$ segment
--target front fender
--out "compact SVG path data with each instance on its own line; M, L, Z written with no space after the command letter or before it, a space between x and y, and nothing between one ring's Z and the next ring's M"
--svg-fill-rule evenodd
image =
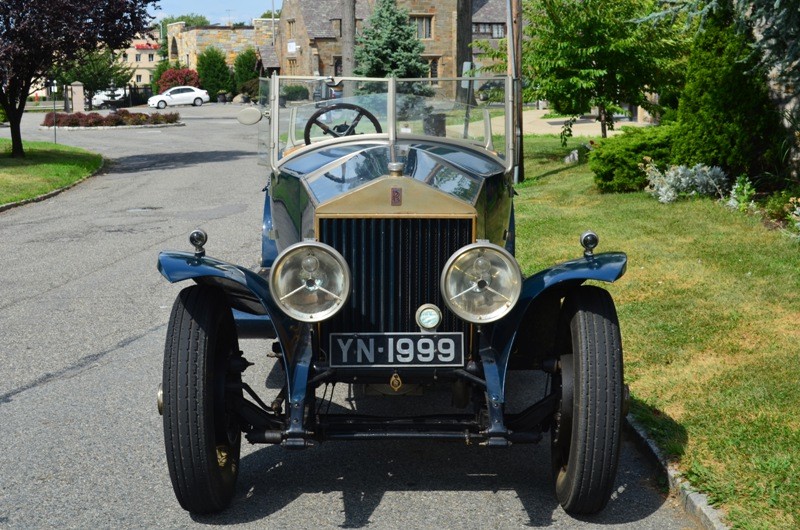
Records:
M517 330L523 325L525 316L532 302L544 292L556 286L579 285L589 280L594 280L612 283L624 275L627 265L627 256L623 253L602 253L590 257L586 257L561 263L532 275L524 280L520 299L510 314L496 325L492 338L492 345L497 351L502 352L499 363L505 370Z
M222 288L228 296L233 310L245 313L242 317L247 326L254 326L254 320L261 316L270 320L283 344L288 344L288 328L290 323L285 315L274 302L266 280L248 269L207 256L197 257L193 253L176 251L166 251L159 254L157 267L160 273L171 283L192 279L198 284L213 285Z

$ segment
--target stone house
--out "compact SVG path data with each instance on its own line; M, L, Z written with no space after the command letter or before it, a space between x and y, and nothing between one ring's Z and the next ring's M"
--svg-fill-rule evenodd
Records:
M341 75L341 0L284 0L275 49L281 73L285 75ZM455 64L456 50L456 0L397 0L398 6L408 10L411 21L417 28L417 36L425 46L423 57L429 62L431 78L458 76L462 70ZM505 4L503 0L473 0L473 40L483 39L496 40L505 36ZM374 0L356 0L356 33L366 23L374 7Z
M193 69L197 69L197 58L206 48L213 46L219 49L226 57L226 61L229 66L233 67L236 56L250 47L258 50L273 43L273 37L272 30L273 24L271 19L253 19L253 26L213 26L187 27L185 22L176 22L167 26L167 34L168 58L171 62L176 60L187 67Z

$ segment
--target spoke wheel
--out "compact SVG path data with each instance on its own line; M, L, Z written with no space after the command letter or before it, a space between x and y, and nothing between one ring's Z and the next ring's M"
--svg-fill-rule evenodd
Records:
M555 416L551 433L551 458L557 498L565 511L575 514L591 514L602 510L609 500L615 481L621 443L624 397L622 348L617 316L612 298L605 290L592 286L583 286L571 292L565 300L562 310L560 373L554 377L554 388L561 396L559 409Z
M323 134L335 137L354 135L357 127L362 118L366 117L372 124L375 129L376 133L382 133L382 129L379 122L375 116L366 109L360 106L348 103L339 103L324 107L318 110L310 117L305 126L304 131L304 138L306 146L311 143L311 132L314 126L322 130ZM349 125L345 123L332 127L327 126L324 122L320 121L321 117L336 110L349 110L357 112Z
M241 430L232 409L241 397L241 373L231 366L231 361L240 355L233 317L223 292L217 288L195 285L181 291L173 306L168 326L163 371L163 418L166 459L176 497L183 508L194 513L205 513L218 511L226 507L232 499L238 474L241 440Z

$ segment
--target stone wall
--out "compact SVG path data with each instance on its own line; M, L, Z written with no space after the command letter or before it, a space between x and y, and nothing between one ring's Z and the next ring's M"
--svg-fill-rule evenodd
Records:
M202 53L209 47L216 47L224 53L229 66L233 67L237 55L249 48L255 49L261 46L272 43L272 23L270 19L254 19L253 26L234 27L230 26L220 26L186 27L185 22L179 22L168 25L167 30L168 39L167 43L170 61L178 60L181 64L193 69L197 69L197 56Z

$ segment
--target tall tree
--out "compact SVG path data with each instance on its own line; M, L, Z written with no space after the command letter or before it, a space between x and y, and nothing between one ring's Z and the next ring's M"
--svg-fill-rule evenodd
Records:
M199 74L201 87L207 90L212 98L216 98L221 93L225 93L232 90L233 78L222 51L215 47L210 46L199 55L197 59L197 73Z
M257 55L253 47L249 47L239 54L238 54L234 62L234 71L235 87L237 91L241 92L243 86L246 82L259 77L258 67L257 69L258 59Z
M614 127L614 113L621 103L653 108L646 95L667 86L674 85L680 78L672 67L681 50L678 33L669 26L636 21L655 10L654 1L646 0L531 0L523 8L528 22L524 31L528 38L523 41L523 72L534 81L538 97L549 101L558 112L572 116L563 134L570 135L569 128L577 117L596 107L603 137L607 137L607 130Z
M20 125L26 102L32 86L44 78L55 65L66 63L81 54L94 50L102 44L113 50L123 47L134 35L147 29L150 18L147 10L158 0L100 0L89 2L82 0L54 0L47 2L33 2L29 0L3 0L0 4L0 104L6 113L9 121L12 143L12 157L24 157Z
M117 87L123 87L128 84L134 69L127 66L119 61L112 51L105 48L99 48L85 54L65 67L57 77L65 84L78 81L83 84L85 95L89 100L91 109L91 100L95 93L106 89L113 85Z
M706 17L702 30L696 35L689 60L686 85L680 98L677 130L673 140L672 155L676 163L687 165L700 163L722 167L728 174L735 176L742 174L759 175L759 185L761 189L777 188L784 184L772 176L779 165L778 148L786 138L777 109L770 99L766 76L757 56L752 54L753 36L738 30L731 0L720 0L718 7Z
M353 73L357 75L371 77L403 77L414 78L425 77L429 70L427 62L421 57L425 47L417 37L415 26L410 23L408 11L397 7L394 0L379 0L366 26L356 40L355 58L357 63Z

